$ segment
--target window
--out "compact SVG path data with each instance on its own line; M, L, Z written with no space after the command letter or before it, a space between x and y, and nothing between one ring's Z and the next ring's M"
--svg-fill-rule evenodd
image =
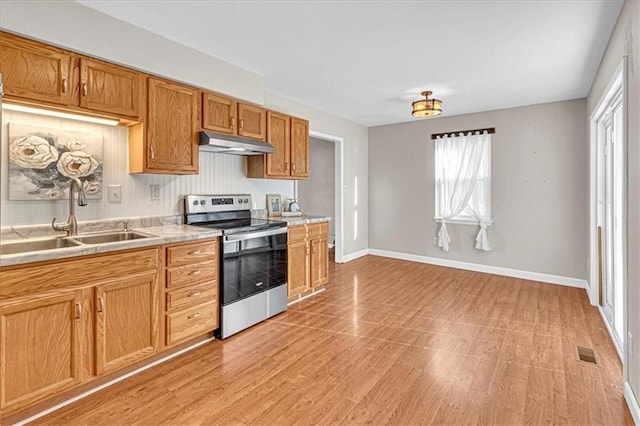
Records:
M476 249L489 250L486 238L486 228L491 222L491 135L486 132L466 135L438 137L435 141L435 219L442 224L435 243L448 252L448 236L445 223L458 223L477 224L482 227L477 237L484 241L476 245Z

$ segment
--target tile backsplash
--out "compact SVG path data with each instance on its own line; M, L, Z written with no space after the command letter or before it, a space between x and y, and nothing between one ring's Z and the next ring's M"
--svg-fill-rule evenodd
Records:
M89 200L88 206L75 208L78 221L144 216L166 216L182 213L182 197L187 194L222 194L247 193L252 195L254 209L266 209L266 194L281 194L284 199L293 197L293 180L279 180L247 179L246 174L246 157L200 152L200 175L177 176L173 175L137 175L128 173L128 128L102 125L19 112L2 110L0 180L0 227L50 223L54 216L60 221L66 220L68 201L10 201L8 191L8 123L18 123L51 127L84 132L96 132L102 134L104 145L104 185L121 185L122 203L108 203L105 186L102 200ZM160 200L151 200L151 185L158 185L160 189Z

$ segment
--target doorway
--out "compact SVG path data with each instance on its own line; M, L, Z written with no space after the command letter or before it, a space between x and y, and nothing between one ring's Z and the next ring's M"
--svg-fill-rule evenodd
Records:
M342 211L343 201L343 138L317 132L310 131L309 169L313 171L306 180L294 181L294 196L298 201L303 211L308 211L315 215L329 216L333 219L329 223L329 246L334 249L335 262L342 263L343 253L343 215Z
M598 279L590 281L597 284L597 288L593 289L597 295L596 301L615 346L625 366L626 330L626 276L627 260L626 256L627 170L625 87L625 75L626 61L622 61L591 118L592 150L592 197L592 201L592 215L595 209L595 224L597 228L596 256L591 259L597 259L595 267Z

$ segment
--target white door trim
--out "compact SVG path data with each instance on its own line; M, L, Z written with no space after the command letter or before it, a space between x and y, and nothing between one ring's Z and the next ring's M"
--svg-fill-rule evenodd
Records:
M335 224L335 263L343 263L344 243L344 162L344 138L312 130L309 131L310 137L335 143L335 206L335 210L333 219ZM296 182L296 193L297 191L297 180Z
M605 112L607 107L620 87L623 95L622 139L624 162L624 184L622 207L625 219L627 215L627 198L628 185L627 164L628 160L627 149L628 98L627 91L627 59L625 55L612 76L590 116L590 139L589 143L590 155L590 188L589 209L590 221L589 238L590 242L589 257L589 271L588 292L591 304L597 306L599 298L598 275L598 254L597 237L598 215L598 147L599 131L598 122ZM625 240L623 246L623 309L624 313L623 322L623 347L618 349L622 352L623 374L624 381L628 381L627 319L628 315L627 266L627 225L626 221L623 225L623 236ZM616 342L615 333L607 326L612 342Z

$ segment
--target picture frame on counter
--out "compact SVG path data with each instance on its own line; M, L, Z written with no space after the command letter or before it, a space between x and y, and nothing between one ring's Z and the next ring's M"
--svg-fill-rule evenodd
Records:
M268 216L282 216L282 209L281 194L267 194L266 197L267 201L266 201L268 213Z

